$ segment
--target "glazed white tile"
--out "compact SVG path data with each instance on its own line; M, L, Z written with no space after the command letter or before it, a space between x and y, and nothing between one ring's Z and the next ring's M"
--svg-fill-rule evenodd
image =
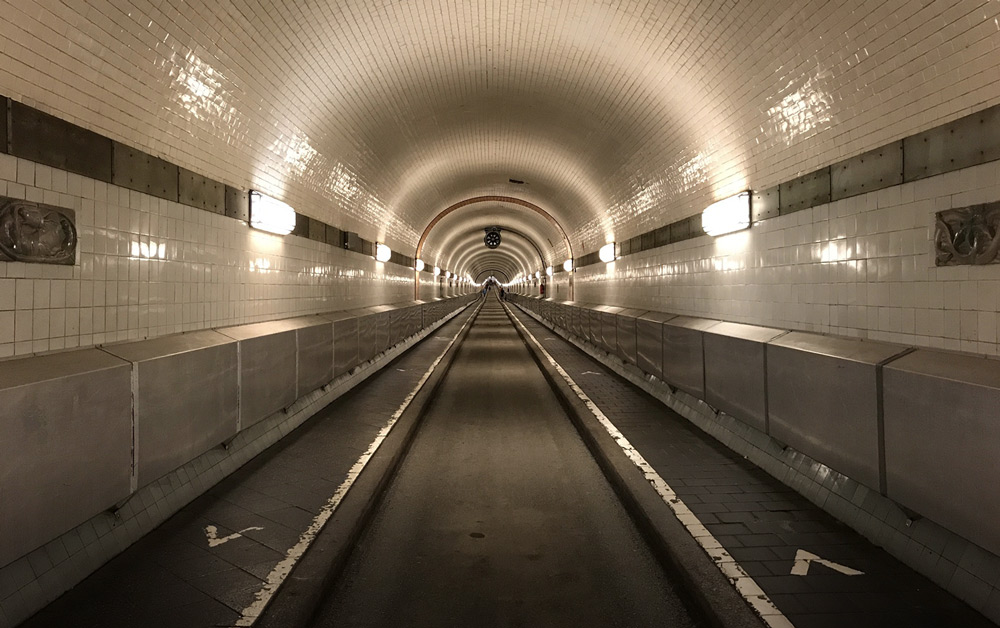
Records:
M935 267L933 252L934 211L952 206L956 185L978 185L965 191L979 202L1000 201L1000 161L956 172L765 221L746 231L714 239L707 236L625 257L610 264L584 267L576 273L575 299L584 302L617 304L741 322L870 338L921 346L936 347L999 355L997 310L1000 297L1000 267Z
M751 186L759 189L1000 102L1000 57L996 53L1000 3L980 0L871 0L742 2L695 0L601 2L510 0L310 3L270 0L229 0L196 4L154 0L66 2L3 0L0 92L234 186L262 188L287 200L303 212L409 254L430 218L455 201L483 194L513 195L549 210L569 233L577 253L592 251L609 239L621 240L699 211L711 201ZM0 178L15 182L8 194L35 194L34 187L106 202L102 183L91 196L74 178L24 163ZM431 257L449 254L444 233L428 243ZM949 186L960 202L967 185ZM9 273L45 274L33 269L4 269Z
M77 177L74 189L91 191L91 197L59 194L56 204L77 209L80 234L80 264L72 267L3 263L13 277L0 280L0 356L6 357L297 315L412 300L412 270L294 236L279 237L256 231L232 219ZM24 161L0 155L0 171L9 171L9 163ZM52 168L46 179L52 186L63 180Z

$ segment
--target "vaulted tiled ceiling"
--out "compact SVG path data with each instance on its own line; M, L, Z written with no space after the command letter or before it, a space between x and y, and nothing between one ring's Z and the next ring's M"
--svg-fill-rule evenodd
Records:
M997 103L998 94L975 92L984 82L975 74L998 70L993 51L1000 3L983 0L696 0L548 1L386 0L302 1L216 0L5 0L0 88L5 94L235 186L260 188L286 199L301 212L412 255L422 231L441 210L466 198L483 195L512 196L534 203L556 217L578 254L693 214L713 200L748 187L763 188L958 115L953 99L965 98L969 108ZM521 228L555 264L567 254L562 242L516 207L481 207L491 221ZM451 246L483 223L453 220L435 227L422 256L430 262L455 259ZM944 45L960 35L965 46Z

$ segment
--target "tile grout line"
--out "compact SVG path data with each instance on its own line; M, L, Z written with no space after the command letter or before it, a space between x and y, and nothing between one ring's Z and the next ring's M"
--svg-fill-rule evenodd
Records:
M723 547L667 483L631 444L610 420L515 315L516 322L583 403L620 447L688 531L747 602L771 628L794 628L794 626L742 567Z
M314 518L308 528L301 535L297 544L288 550L285 557L269 573L262 587L254 594L255 600L245 608L233 626L242 627L253 626L263 613L275 594L335 511L349 490L386 438L398 420L455 342L473 317L469 317L430 366L396 411L379 431L375 438L349 470L344 480Z

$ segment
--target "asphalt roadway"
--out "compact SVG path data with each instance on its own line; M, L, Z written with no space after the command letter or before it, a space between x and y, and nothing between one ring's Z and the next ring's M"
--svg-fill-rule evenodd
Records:
M526 626L640 626L681 627L698 626L639 533L564 412L500 305L491 297L479 315L375 515L342 574L316 614L316 626L475 626L484 628Z

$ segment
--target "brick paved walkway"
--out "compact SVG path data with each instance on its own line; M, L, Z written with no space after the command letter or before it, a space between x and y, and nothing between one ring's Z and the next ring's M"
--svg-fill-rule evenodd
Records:
M344 479L348 470L365 450L437 356L474 310L469 308L347 394L331 403L299 428L205 493L134 545L23 624L23 628L73 627L78 628L191 628L233 625L271 570L291 548ZM217 540L242 531L241 536L211 547L207 527L214 526Z
M796 628L985 627L994 625L967 605L877 547L751 463L742 458L643 391L629 383L514 306L512 311L674 490L718 540L777 605ZM850 577L813 562L806 576L790 575L796 554L799 549L865 573Z

